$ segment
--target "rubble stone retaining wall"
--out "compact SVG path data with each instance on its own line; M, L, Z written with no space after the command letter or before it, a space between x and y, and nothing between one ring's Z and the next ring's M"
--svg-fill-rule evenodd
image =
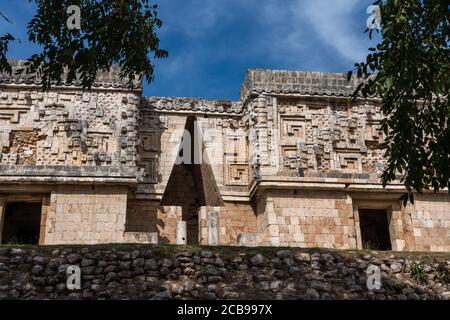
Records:
M450 253L431 254L360 251L339 251L311 249L248 248L172 246L111 245L84 247L0 247L0 299L291 299L450 299ZM74 264L81 268L81 289L73 291L67 289L67 267ZM370 291L367 286L367 270L369 265L378 266L381 273L381 289Z

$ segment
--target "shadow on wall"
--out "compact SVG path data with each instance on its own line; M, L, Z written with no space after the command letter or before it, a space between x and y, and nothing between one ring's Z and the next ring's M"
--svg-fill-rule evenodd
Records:
M191 142L184 144L180 141L178 157L179 161L174 165L167 183L164 194L160 202L148 200L129 199L127 207L126 232L157 232L159 244L175 243L172 238L176 233L176 225L178 220L187 221L187 238L188 244L199 244L199 223L198 214L201 206L223 206L223 201L218 188L211 165L207 159L200 164L194 164L195 143L194 138L197 129L195 116L188 116L186 120L185 128L190 134ZM145 184L146 192L154 190L155 183L161 182L161 175L152 174L152 170L158 167L153 159L160 159L157 155L161 154L161 133L155 135L148 133L148 137L144 139L140 147L141 167L145 172L141 186ZM190 145L190 159L185 162L183 145ZM171 210L170 207L181 207L181 216ZM206 156L205 146L202 142L202 154ZM144 123L146 127L150 123Z
M186 120L185 130L189 131L191 140L189 144L191 148L190 153L190 159L186 160L190 163L185 163L183 144L180 143L180 147L178 155L180 160L174 166L168 181L160 206L177 206L182 207L182 220L187 222L187 238L188 244L199 244L199 230L200 226L198 217L199 211L202 206L222 206L224 204L214 177L214 174L208 159L203 159L202 164L195 164L194 158L196 153L194 137L197 133L196 120L194 116L189 116ZM205 146L202 141L202 147L201 154L206 157Z

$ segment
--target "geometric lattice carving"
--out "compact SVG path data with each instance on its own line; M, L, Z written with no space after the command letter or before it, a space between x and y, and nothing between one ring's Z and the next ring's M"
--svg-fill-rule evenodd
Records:
M282 128L282 132L283 136L288 137L292 137L301 140L305 140L306 137L305 120L301 118L292 117L286 118L288 117L281 117Z
M249 166L248 164L240 163L232 163L228 165L229 177L228 181L230 185L247 185L249 181Z
M157 183L157 169L156 171L157 165L157 159L151 158L149 159L143 159L141 162L142 164L138 166L140 168L144 170L142 177L142 180L139 182L152 184Z
M355 173L362 172L361 155L359 154L340 154L339 157L339 162L340 168L346 172L353 172Z
M316 102L300 98L278 98L278 128L279 132L278 145L282 167L280 173L287 171L296 174L306 171L315 172L328 172L334 170L350 172L361 172L366 169L372 172L378 172L380 164L383 160L381 151L376 148L383 136L379 129L380 118L376 118L378 113L373 106L356 107L347 103L328 104L321 101Z
M148 152L157 151L157 147L158 147L157 143L156 132L144 132L146 133L142 133L142 147L143 151Z

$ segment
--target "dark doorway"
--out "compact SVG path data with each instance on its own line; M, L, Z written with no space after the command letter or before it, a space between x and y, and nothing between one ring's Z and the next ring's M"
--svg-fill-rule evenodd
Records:
M39 244L41 212L42 203L31 203L17 202L15 203L7 203L5 208L2 238L2 244Z
M363 248L363 249L380 250L391 250L391 242L389 232L389 227L387 211L385 210L361 209L359 212L360 224Z

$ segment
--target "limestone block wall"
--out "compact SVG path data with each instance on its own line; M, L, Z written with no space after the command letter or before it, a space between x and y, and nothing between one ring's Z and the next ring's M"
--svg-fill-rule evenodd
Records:
M117 243L124 242L127 200L127 188L118 186L97 186L94 188L91 186L58 186L51 194L49 207L47 212L47 216L44 243L49 245L52 244L84 244Z
M350 238L354 238L354 225L352 219L352 202L348 202L346 194L342 192L329 192L281 190L270 190L265 194L266 202L263 211L258 211L258 229L264 234L262 241L272 245L308 247L317 247L347 249L351 246Z
M160 206L158 201L130 199L127 206L126 232L131 232L158 233L158 243L165 243L176 244L177 222L182 221L182 207L172 206ZM238 236L243 233L256 233L256 216L250 204L237 202L225 202L223 207L204 207L206 210L199 210L199 222L198 226L199 234L199 243L208 244L208 212L214 210L218 212L219 222L219 245L234 245L238 244Z
M219 215L220 231L220 244L227 245L236 245L239 234L246 233L256 233L256 215L252 206L248 203L238 203L226 202L224 207L222 207Z
M450 252L450 200L447 194L439 195L429 194L417 195L414 206L409 205L405 211L408 213L411 220L413 236L413 242L415 250L420 251L439 251Z
M9 184L31 183L18 190L26 197L39 196L42 203L41 244L127 242L176 243L177 223L186 222L186 238L205 244L214 237L218 244L231 245L237 244L340 248L362 248L358 209L373 208L387 210L391 241L393 250L450 251L450 197L433 195L418 196L415 205L404 208L399 203L400 189L393 194L381 192L378 178L384 167L383 151L377 148L384 137L380 130L381 113L377 99L351 101L349 97L357 83L356 78L349 83L342 74L257 70L251 70L245 77L239 102L182 98L142 97L139 90L131 91L112 73L94 86L92 92L84 92L77 86L57 86L48 92L42 92L37 82L25 81L20 77L0 75L0 192L9 193ZM206 156L200 159L209 163L179 165L175 163L185 131L193 118L197 123L190 132ZM327 191L322 183L314 186L316 191L294 190L298 185L314 185L319 177L327 177L330 185L341 179L345 180L338 191ZM217 235L211 234L211 225L217 226ZM359 188L348 187L358 179ZM207 218L211 208L215 214L213 219ZM95 183L96 187L80 184ZM269 181L263 188L261 182Z
M176 230L177 222L182 220L182 207L172 206L160 206L159 201L133 199L129 199L127 207L126 228L126 232L157 233L158 237L158 243L165 243L176 244Z
M398 197L387 194L378 194L375 198L373 194L320 191L268 190L259 197L257 207L257 225L258 237L254 240L261 245L312 247L319 247L343 249L363 249L358 209L386 209L391 245L393 251L422 251L449 252L450 230L450 201L447 195L443 194L439 195L429 194L418 196L414 205L408 204L405 208L399 200L391 200Z
M128 199L127 203L127 207L126 224L125 229L130 232L153 232L157 231L158 219L157 214L159 202L157 201L129 199Z
M264 245L269 245L276 244L278 239L272 239L270 235L269 220L269 215L271 215L271 220L273 224L272 218L274 217L274 210L272 202L268 203L266 198L267 196L266 192L262 192L257 196L256 203L256 212L257 210L256 219L256 230L257 236L253 239L256 243L255 245L260 243Z
M50 205L51 200L50 196L46 195L42 198L41 216L39 245L43 245L47 244L46 242L48 226L47 225L47 219L49 215Z
M255 233L257 232L256 223L256 216L252 207L249 203L241 202L225 202L223 207L205 207L205 210L201 210L199 217L200 239L202 244L208 244L208 233L210 232L208 223L209 213L215 211L218 213L218 229L219 245L238 245L238 238L240 234Z

